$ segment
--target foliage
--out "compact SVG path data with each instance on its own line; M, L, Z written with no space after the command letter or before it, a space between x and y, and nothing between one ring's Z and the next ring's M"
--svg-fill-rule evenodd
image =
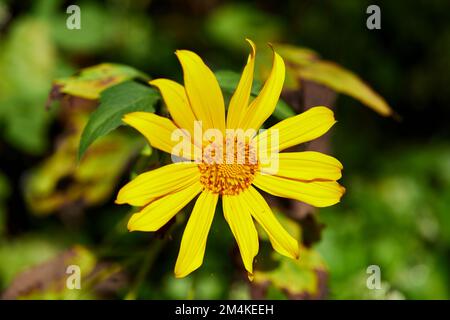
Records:
M313 81L324 85L339 93L346 94L360 101L382 115L387 116L392 114L392 110L383 98L369 87L357 76L351 72L332 62L324 61L319 59L318 55L309 49L296 47L289 45L279 45L277 48L286 61L290 73L292 78L303 79Z
M155 111L154 105L159 101L159 96L155 89L130 81L112 87L104 91L101 95L100 104L97 110L92 114L87 123L80 140L80 144L77 158L81 158L91 143L98 138L107 134L118 127L122 124L122 117L126 114L135 111L142 111L151 112Z
M47 24L37 19L24 17L17 20L7 37L0 45L0 72L2 76L0 80L0 123L2 127L2 134L8 142L26 152L35 153L42 152L46 146L46 130L50 116L45 110L45 101L50 88L50 83L55 75L56 54L54 45L51 41Z
M140 78L145 81L148 80L148 76L131 67L123 65L116 64L102 63L102 64L81 70L79 75L66 78L59 79L54 82L60 92L62 93L87 99L98 99L102 91L121 82L135 78Z
M448 253L450 245L450 150L448 129L450 30L449 7L444 1L419 2L407 7L396 1L382 3L382 30L368 31L365 27L365 10L371 1L325 3L288 0L281 5L275 1L260 2L250 5L241 1L226 2L134 1L79 1L82 11L82 30L65 29L66 14L63 1L43 0L30 3L0 0L0 293L13 298L66 299L86 298L167 299L329 298L334 299L446 299L450 298ZM168 163L167 155L149 148L143 138L122 127L121 118L127 112L141 110L168 116L159 95L147 82L151 78L167 77L182 82L182 73L173 51L186 48L199 52L215 72L227 101L233 92L249 50L245 37L256 41L258 52L252 98L257 95L271 65L271 51L266 45L269 41L285 60L287 69L285 89L270 123L301 112L290 97L301 98L304 80L313 81L340 94L334 107L338 122L330 135L332 151L344 164L344 182L347 192L340 205L316 211L317 229L317 242L302 245L301 260L291 261L271 252L270 243L261 231L261 248L256 260L254 281L249 283L240 263L235 242L221 212L216 213L209 238L203 267L190 277L180 280L173 278L173 265L190 208L184 210L162 230L156 233L128 233L125 223L135 209L113 205L118 186L137 174ZM291 232L301 241L312 229L292 202L281 202L276 207L277 215ZM64 289L66 275L60 273L69 264L83 265L82 291L74 292ZM381 267L382 290L368 290L366 268L373 263Z
M86 124L89 112L79 110L66 115L66 126L69 127L60 139L58 147L50 156L28 173L25 186L25 198L32 212L39 215L53 213L68 207L91 206L100 204L110 197L118 180L131 157L135 154L141 144L123 133L117 132L103 139L92 148L88 152L81 162L77 162L78 145L81 135L82 129Z

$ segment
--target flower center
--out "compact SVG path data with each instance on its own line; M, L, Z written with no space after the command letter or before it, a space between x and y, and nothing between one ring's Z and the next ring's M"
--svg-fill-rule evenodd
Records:
M211 192L223 195L236 195L248 188L253 182L255 174L259 168L259 164L248 143L240 144L235 141L231 150L228 145L223 148L212 143L207 147L203 149L203 161L198 165L201 174L200 181L206 189ZM222 155L220 158L215 155Z

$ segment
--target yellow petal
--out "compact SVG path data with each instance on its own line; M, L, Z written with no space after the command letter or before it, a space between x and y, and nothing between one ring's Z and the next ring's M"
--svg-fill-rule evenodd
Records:
M192 138L194 133L194 122L196 119L187 97L186 92L183 86L171 80L165 79L158 79L148 82L159 89L170 114L173 120L178 127L184 129L188 130Z
M303 181L295 180L269 175L265 175L258 173L255 177L253 184L264 191L276 196L293 199L307 203L316 207L323 207L330 206L339 202L346 189L334 181Z
M283 59L274 50L273 55L273 66L270 74L259 94L252 102L246 111L244 116L243 116L238 128L243 129L253 129L258 130L267 118L273 113L281 93L285 77L285 67Z
M297 259L299 256L299 245L296 239L291 236L282 226L278 221L270 208L264 199L256 189L252 187L250 187L240 194L247 207L251 209L251 213L254 218L262 227L268 235L271 243L274 249L281 254L291 258Z
M180 130L172 121L167 118L163 117L147 112L135 112L124 115L123 121L133 127L145 136L145 137L154 148L170 153L176 156L191 160L194 160L195 151L190 139L184 136ZM182 146L185 148L178 148ZM181 133L179 135L175 133Z
M255 59L256 51L255 44L251 40L247 39L251 47L251 52L248 57L247 63L242 73L240 80L236 89L230 101L228 110L227 119L227 128L233 129L237 129L239 125L241 118L248 106L251 91L253 82L253 78Z
M197 200L185 229L182 238L180 249L175 267L175 275L178 279L186 276L202 265L206 245L207 237L212 223L218 198L218 194L214 194L206 191L202 192Z
M176 54L182 66L184 75L184 85L191 106L197 119L202 121L204 130L211 128L219 129L224 133L225 127L225 110L223 96L215 75L206 65L198 55L193 52L185 50L177 50Z
M286 119L279 122L275 125L262 133L256 137L259 150L266 149L272 151L280 151L295 145L315 139L323 135L334 125L335 121L333 111L326 107L318 106L319 107L314 107L298 115ZM278 143L272 143L277 136L279 140Z
M117 196L116 203L121 204L127 203L136 206L144 206L156 198L169 194L187 187L200 179L200 173L197 164L188 162L183 163L177 163L164 166L159 168L139 175L134 179L123 187L120 190Z
M297 180L314 180L318 179L329 180L337 180L341 178L341 171L343 168L342 164L337 159L319 152L309 151L304 152L290 152L275 154L270 163L264 164L261 165L261 171L264 172L265 168L269 168L278 166L278 170L274 171L274 175Z
M196 181L192 185L156 200L152 202L139 212L133 215L128 222L128 227L129 231L157 231L163 226L194 198L202 190L202 186L200 182Z
M257 253L259 248L258 237L256 229L250 213L250 208L243 203L243 199L238 195L232 196L224 195L222 198L224 216L231 229L232 232L237 242L245 268L248 272L251 278L253 274L253 260Z

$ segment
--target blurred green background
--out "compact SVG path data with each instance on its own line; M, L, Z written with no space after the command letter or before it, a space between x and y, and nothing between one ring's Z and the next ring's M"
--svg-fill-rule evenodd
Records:
M85 265L92 287L81 297L148 298L249 298L255 292L233 267L234 241L222 217L216 218L209 240L204 265L192 276L182 280L173 279L172 273L182 228L171 231L170 237L144 233L128 233L125 226L130 209L113 205L114 194L129 177L127 172L141 160L146 168L161 160L141 152L143 140L130 133L115 132L101 140L92 152L98 154L77 167L74 163L79 134L95 103L63 100L46 110L45 105L54 79L73 75L78 69L104 62L122 63L143 71L152 77L181 78L181 70L173 52L184 47L199 53L214 70L225 69L241 72L248 50L245 37L253 38L261 52L269 52L264 46L267 42L281 42L311 48L325 59L333 61L356 73L386 100L398 115L398 119L382 117L354 99L340 95L336 103L337 124L332 131L332 152L344 165L343 184L348 190L340 204L317 212L316 220L325 225L320 240L312 247L324 260L316 263L328 273L327 299L446 299L450 298L450 58L450 3L444 0L416 1L380 1L382 30L368 30L366 9L373 1L244 1L202 0L76 1L81 9L81 30L68 30L66 26L68 1L0 1L0 292L9 290L11 297L74 298L70 292L61 293L56 286L37 289L36 282L57 283L62 277L54 267L56 254L70 248L75 263ZM366 286L368 265L380 265L382 290L369 290ZM287 298L291 288L273 285L264 294L270 298ZM23 272L48 261L50 265L24 276ZM270 254L262 248L258 259ZM294 281L310 281L299 275ZM224 252L229 252L230 259L224 259Z

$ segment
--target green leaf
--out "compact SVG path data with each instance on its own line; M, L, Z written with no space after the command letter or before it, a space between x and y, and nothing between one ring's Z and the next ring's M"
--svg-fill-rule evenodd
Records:
M78 157L80 160L88 147L98 138L107 134L118 127L122 125L122 117L128 113L137 111L154 112L154 106L160 98L159 93L154 89L144 85L132 81L128 81L112 87L104 91L101 95L99 108L91 115L87 124L83 131L80 141Z
M239 82L240 78L240 74L232 71L226 70L220 70L215 73L217 79L221 88L224 92L229 94L233 94ZM296 115L295 111L286 103L281 99L279 99L273 114L274 117L280 120ZM259 81L255 80L253 82L251 93L252 97L256 97L261 89L262 85Z
M98 99L102 91L119 83L135 78L139 78L145 81L149 80L149 77L141 72L129 66L119 64L105 63L82 69L79 75L55 80L56 85L61 86L60 91L67 94L93 100Z

